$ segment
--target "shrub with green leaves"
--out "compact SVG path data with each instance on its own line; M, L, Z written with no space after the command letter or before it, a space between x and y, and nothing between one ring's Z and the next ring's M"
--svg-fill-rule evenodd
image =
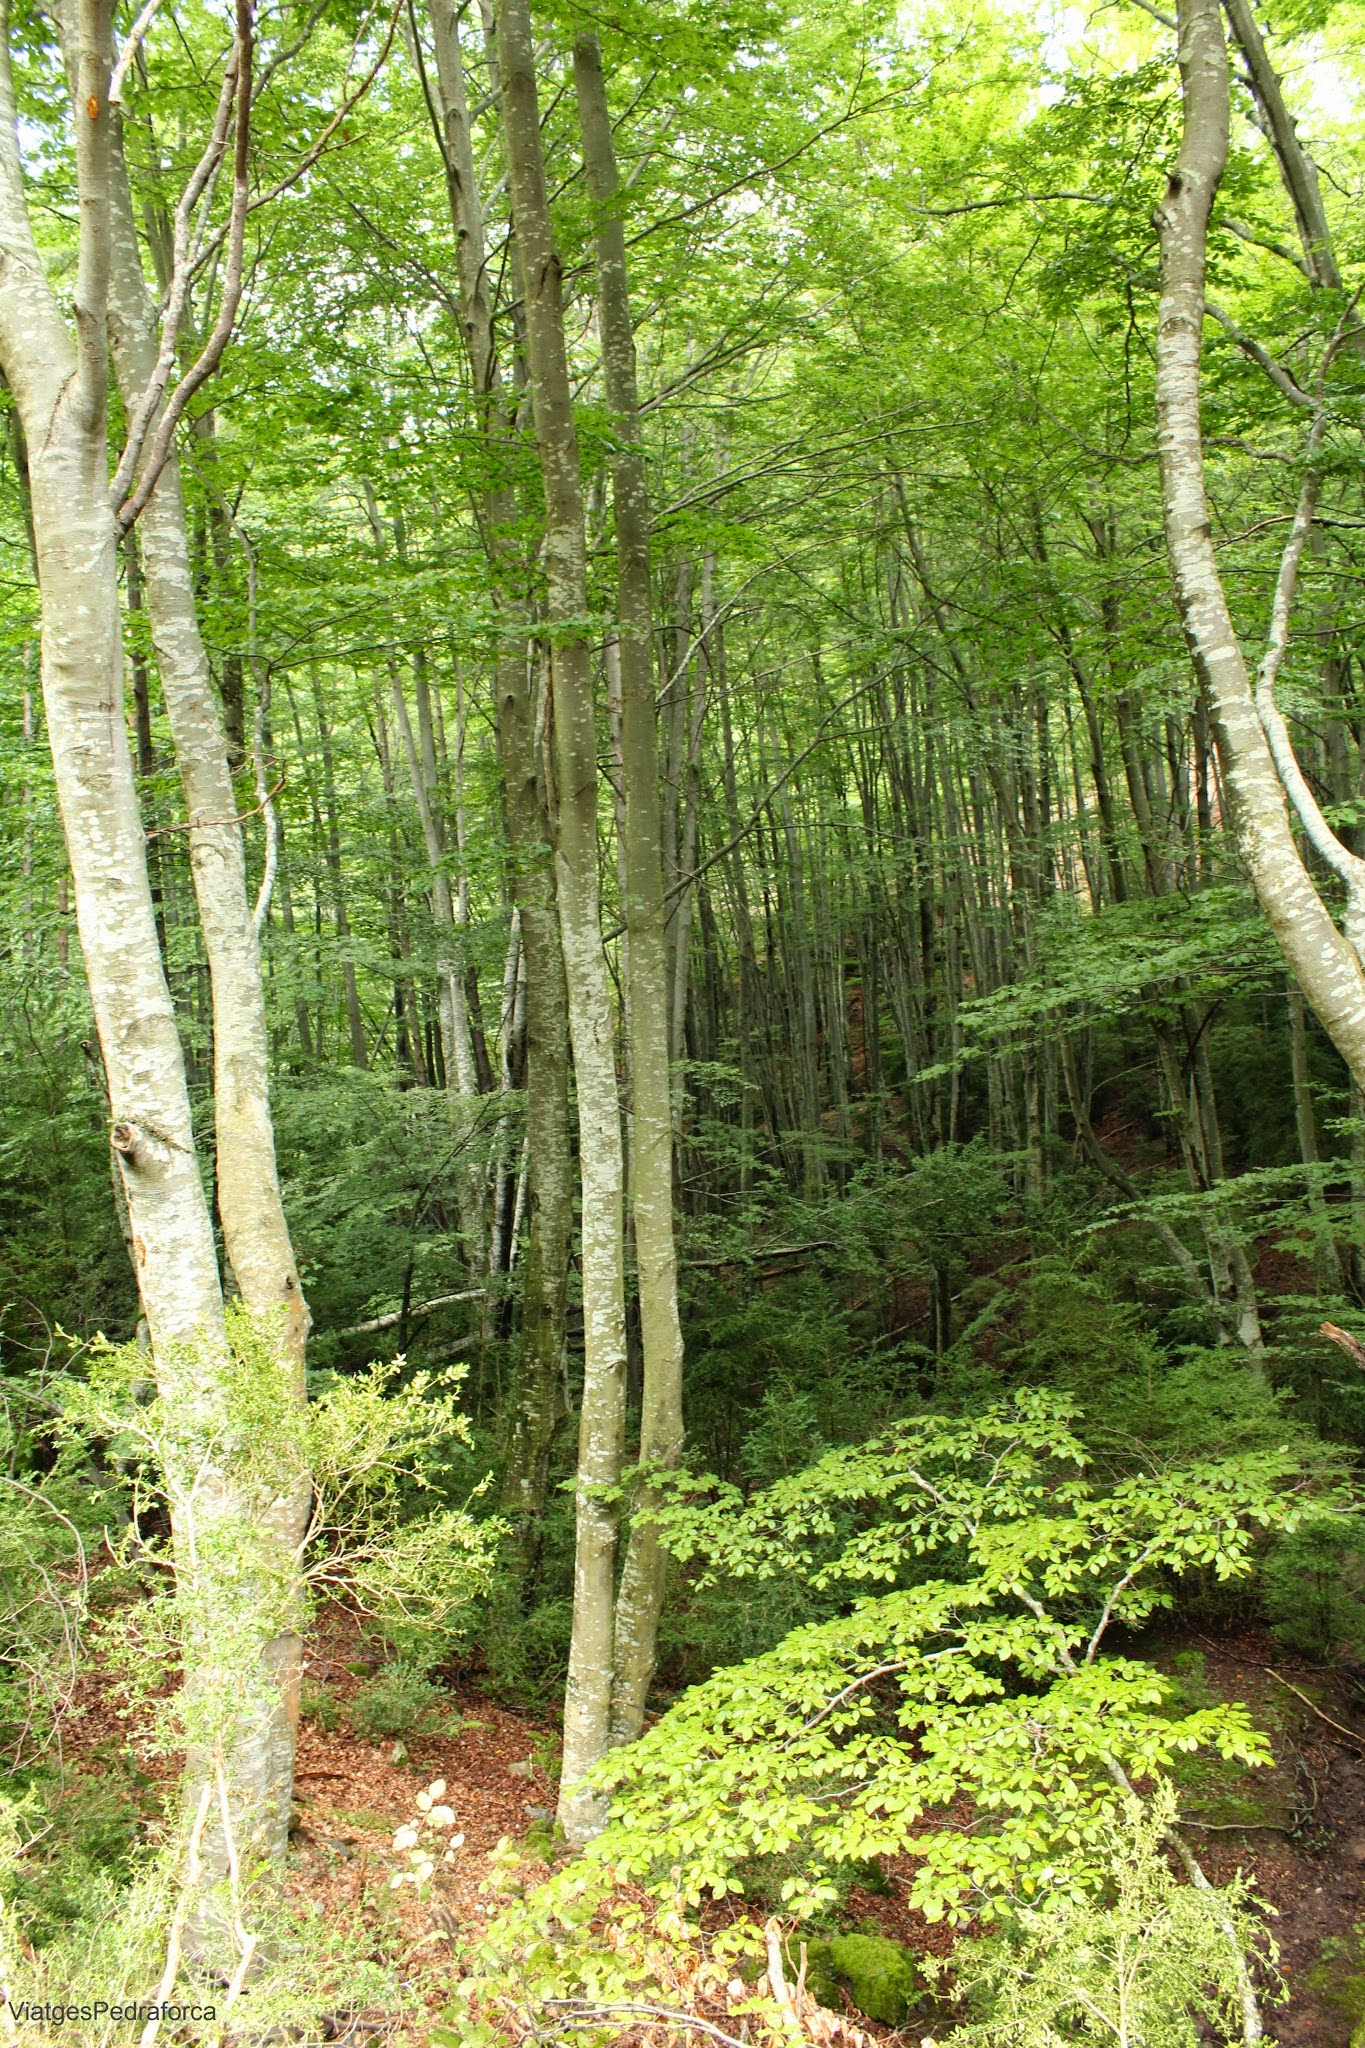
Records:
M1177 1756L1205 1747L1246 1767L1268 1761L1267 1745L1240 1704L1220 1703L1171 1712L1171 1682L1136 1656L1109 1654L1110 1632L1140 1626L1171 1603L1173 1582L1192 1570L1227 1581L1250 1573L1261 1531L1293 1529L1304 1512L1305 1478L1290 1451L1266 1450L1103 1476L1091 1472L1074 1405L1052 1392L1028 1391L967 1417L913 1416L862 1447L838 1450L747 1502L731 1487L698 1501L695 1483L681 1478L662 1527L675 1556L706 1559L704 1575L805 1578L817 1594L839 1590L843 1609L689 1691L644 1737L601 1767L615 1798L612 1822L587 1853L620 1873L695 1899L741 1891L750 1860L799 1852L801 1862L782 1888L789 1909L806 1915L834 1896L837 1868L856 1858L914 1850L909 1900L931 1918L993 1917L1009 1899L1090 1898L1108 1882L1110 1846L1135 1781L1158 1781ZM825 1539L847 1517L853 1530L831 1559Z
M1235 1958L1254 1953L1273 1986L1275 1952L1242 1877L1222 1889L1202 1888L1178 1879L1166 1852L1166 1835L1176 1816L1171 1788L1164 1785L1150 1803L1127 1798L1107 1822L1102 1857L1108 1880L1100 1900L1079 1900L1062 1889L1017 1914L1007 1932L966 1949L958 1990L967 1990L981 2017L954 2030L945 2048L1058 2048L1059 2042L1098 2042L1126 2048L1191 2048L1208 2038L1199 2023L1207 2020L1228 2040L1241 2033L1246 1979Z
M356 1733L367 1739L442 1731L450 1717L450 1701L421 1665L402 1658L385 1666L362 1685L351 1704L350 1718Z
M93 1346L83 1375L65 1383L61 1429L69 1446L101 1442L121 1466L130 1508L123 1560L142 1596L105 1616L102 1639L130 1695L149 1699L179 1666L185 1644L196 1635L223 1648L231 1637L254 1650L219 1659L223 1669L251 1673L256 1642L307 1619L300 1605L342 1598L401 1653L420 1642L428 1663L463 1635L473 1604L489 1586L501 1524L443 1504L431 1477L451 1441L467 1442L468 1425L457 1404L458 1372L406 1374L401 1360L325 1382L305 1408L281 1409L270 1322L233 1303L227 1315L232 1356L225 1362L207 1353L196 1361L202 1376L213 1376L219 1434L211 1444L200 1441L200 1425L147 1388L147 1357L135 1346ZM201 1461L216 1458L264 1512L304 1473L311 1477L312 1514L305 1538L301 1585L262 1554L243 1567L240 1524L225 1525L221 1535L194 1508L194 1475ZM189 1704L184 1689L163 1706L163 1740L171 1748L184 1738L178 1717ZM194 1545L145 1538L142 1530L165 1522L167 1508L181 1527L195 1526ZM207 1569L215 1540L234 1546L231 1571ZM206 1710L224 1714L227 1700L214 1699ZM162 1574L148 1590L148 1565Z
M158 1817L158 1806L151 1783L133 1770L103 1761L100 1774L44 1770L34 1774L17 1806L18 1834L5 1900L29 1944L41 1949L88 1916L94 1900L103 1908L110 1892L119 1893L147 1858L147 1825Z

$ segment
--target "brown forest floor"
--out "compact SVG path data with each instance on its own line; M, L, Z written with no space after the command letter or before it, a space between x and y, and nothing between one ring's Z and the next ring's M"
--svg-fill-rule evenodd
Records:
M346 1710L362 1682L354 1633L338 1621L312 1649L309 1678L329 1693L338 1712L335 1728L305 1720L300 1742L289 1893L334 1924L374 1932L377 1950L401 1954L401 1977L433 2017L447 2005L464 1956L497 1905L481 1888L490 1873L489 1854L503 1838L520 1839L554 1808L553 1735L548 1724L459 1688L451 1691L452 1732L366 1741L352 1730ZM1164 1668L1196 1652L1210 1691L1245 1701L1274 1744L1274 1769L1234 1775L1216 1766L1184 1787L1184 1810L1216 1825L1189 1829L1209 1875L1221 1882L1241 1867L1277 1915L1272 1924L1290 1999L1267 2010L1267 2033L1282 2048L1347 2048L1352 2024L1344 1979L1365 1973L1365 1951L1332 1964L1332 1943L1346 1944L1365 1915L1365 1717L1330 1675L1286 1661L1261 1630L1216 1637L1185 1633L1145 1647ZM395 1891L389 1881L406 1860L392 1849L394 1830L416 1815L415 1794L439 1777L466 1841L453 1867L440 1873L437 1900L423 1904L409 1885ZM122 1750L157 1779L168 1779L175 1761L142 1755L135 1726L115 1719L97 1680L91 1678L69 1730L67 1760L79 1770ZM853 1889L846 1905L848 1922L876 1928L922 1953L945 1954L953 1936L906 1907L907 1858L887 1862L888 1894ZM422 2048L427 2028L367 2015L341 2035L356 2048L367 2041ZM926 2019L899 2032L857 2020L872 2040L918 2045L925 2027L944 2028ZM1316 1713L1272 1674L1312 1696Z

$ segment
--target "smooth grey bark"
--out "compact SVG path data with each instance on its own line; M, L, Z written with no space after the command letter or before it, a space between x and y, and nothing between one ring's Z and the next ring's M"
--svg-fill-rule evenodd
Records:
M369 1066L368 1046L351 943L351 933L342 861L333 740L316 665L311 666L311 679L322 760L328 866L332 879L334 922L338 940L344 948L342 962L343 988L353 1064L362 1070Z
M1294 976L1358 1083L1365 1079L1365 977L1356 937L1365 903L1360 887L1361 866L1322 825L1324 853L1338 855L1348 890L1347 937L1338 930L1299 853L1288 814L1282 775L1293 775L1292 749L1274 753L1273 678L1285 642L1297 563L1312 517L1311 493L1306 489L1282 562L1260 708L1231 618L1213 547L1205 483L1200 411L1200 375L1208 222L1226 160L1229 128L1229 73L1217 0L1181 0L1179 46L1184 113L1182 146L1157 217L1162 255L1157 344L1157 412L1164 523L1179 612L1214 730L1238 848L1258 899ZM1314 810L1300 803L1300 814L1316 842Z
M258 937L247 892L243 836L196 608L184 504L176 458L171 454L143 510L137 531L153 645L187 810L190 864L211 983L217 1198L225 1251L244 1304L273 1319L278 1331L282 1397L303 1405L306 1340L311 1322L299 1279L279 1184L269 1094L269 1050ZM125 409L130 415L157 362L156 319L142 272L117 113L111 112L109 183L111 260L108 320L112 359ZM292 1629L272 1639L262 1652L277 1696L247 1800L263 1817L249 1819L246 1830L276 1864L284 1861L292 1793L302 1667L302 1639ZM277 1548L276 1567L286 1578L295 1568L312 1496L306 1472L299 1470L292 1493L273 1502L258 1523Z
M177 461L170 457L144 509L137 528L153 646L187 808L190 861L213 993L214 1092L218 1193L226 1253L243 1300L254 1310L274 1310L282 1318L290 1367L300 1386L309 1316L301 1291L280 1192L269 1101L268 1045L259 949L248 897L243 836L195 601L186 516ZM109 194L111 238L109 331L112 359L125 409L135 404L157 362L155 314L143 276L117 113L111 115Z
M584 1778L608 1748L613 1671L613 1591L625 1402L626 1335L624 1305L623 1161L612 1014L600 916L597 865L597 758L591 650L584 626L589 614L584 503L564 329L561 265L549 212L531 22L526 0L499 0L496 41L512 210L523 286L527 364L545 501L545 621L553 713L553 747L557 789L556 878L578 1106L585 1356L576 1498L574 1615L566 1696L559 1818L571 1843L579 1846L603 1825L606 1803Z
M168 1474L177 1570L199 1606L223 1614L245 1597L240 1577L219 1568L230 1549L253 1554L261 1504L247 1501L224 1465L221 1443L231 1432L223 1401L232 1370L213 1235L196 1159L183 1056L160 953L124 710L117 529L110 495L106 408L114 137L107 97L111 22L107 0L80 0L69 34L81 224L72 337L50 289L31 234L18 147L6 14L0 22L0 366L14 394L27 439L42 623L44 701L87 977L109 1092L112 1148L126 1206L128 1233L160 1391L185 1443L183 1458ZM190 1711L248 1687L250 1701L215 1738L216 1757L192 1750L186 1771L191 1796L221 1780L228 1822L207 1834L203 1859L211 1876L227 1867L230 1848L245 1859L280 1859L287 1836L288 1803L279 1804L282 1756L292 1757L287 1647L275 1624L259 1638L252 1669L224 1669L226 1655L252 1663L251 1650L224 1650L212 1631L192 1632L183 1652ZM295 1505L292 1487L265 1512L286 1522Z
M1320 1239L1315 1255L1320 1285L1338 1292L1344 1288L1346 1278L1337 1244L1332 1233L1330 1213L1322 1188L1312 1176L1321 1159L1311 1079L1306 1011L1303 995L1291 978L1286 979L1286 996L1290 1046L1290 1059L1296 1129L1302 1161L1309 1174L1308 1206Z
M530 621L516 541L518 499L506 473L511 438L488 285L483 214L477 180L458 24L451 0L429 0L442 148L454 240L461 321L489 464L488 481L476 501L476 513L494 580L501 632L495 658L496 727L514 894L525 961L526 1206L529 1236L523 1273L520 1353L501 1488L525 1588L530 1589L538 1567L552 1446L561 1411L568 1262L572 1230L573 1176L568 1084L568 1001L551 857L548 795L542 770L535 671L528 657Z
M657 1498L647 1481L651 1471L676 1465L683 1449L683 1353L673 1216L673 1132L669 1048L669 987L662 868L657 719L654 684L648 489L641 442L635 352L618 176L599 44L594 34L575 40L574 70L587 185L593 203L599 325L606 396L615 427L612 479L618 579L617 600L622 781L622 857L631 1094L631 1210L634 1227L643 1367L639 1462L645 1481L636 1494L615 1612L612 1740L620 1742L639 1735L654 1668L668 1562L648 1513Z

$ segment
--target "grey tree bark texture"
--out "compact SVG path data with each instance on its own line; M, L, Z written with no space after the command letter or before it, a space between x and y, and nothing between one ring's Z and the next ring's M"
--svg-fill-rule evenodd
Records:
M528 371L545 500L545 636L550 669L556 782L556 879L578 1107L585 1353L576 1492L574 1607L566 1699L559 1819L572 1846L584 1843L603 1823L606 1805L584 1776L608 1750L613 1672L613 1591L625 1402L626 1337L624 1308L623 1161L611 1004L601 926L597 868L597 762L591 649L583 627L588 615L584 505L564 329L561 264L553 233L546 188L531 20L525 0L499 0L497 46L512 212L523 288Z
M568 1080L569 1040L567 993L552 868L546 852L551 837L537 731L534 670L526 655L531 624L525 590L527 572L513 540L518 521L516 494L504 471L511 432L487 283L485 228L475 165L459 29L451 0L429 0L439 118L455 249L461 322L489 460L488 481L476 505L484 546L494 575L501 636L495 660L496 724L506 823L525 964L526 1100L528 1242L523 1276L521 1345L501 1492L525 1587L533 1585L539 1561L553 1439L560 1412L568 1259L572 1232L573 1176Z
M1162 259L1155 385L1164 524L1179 613L1214 731L1239 854L1289 967L1358 1084L1365 1078L1365 975L1359 950L1361 898L1347 873L1349 938L1338 930L1301 857L1289 819L1282 773L1292 773L1292 749L1278 765L1232 620L1213 548L1205 482L1200 410L1200 377L1208 223L1227 157L1230 118L1228 61L1217 0L1181 0L1178 19L1184 122L1179 156L1157 215ZM1281 569L1271 653L1285 642L1297 557L1307 533L1303 503Z
M29 230L4 20L0 67L0 361L26 428L42 616L44 695L62 819L75 886L78 927L111 1097L111 1140L160 1392L203 1451L223 1429L215 1377L232 1372L213 1235L196 1158L181 1046L163 972L125 720L116 520L110 495L106 408L109 326L117 326L121 162L107 99L111 21L105 0L82 0L67 22L80 199L80 242L74 343L48 286ZM227 1868L227 1827L242 1858L282 1861L287 1837L296 1714L297 1638L271 1630L256 1643L253 1710L226 1736L227 1754L192 1757L187 1777L191 1801L211 1771L222 1770L229 1819L207 1832L203 1856L210 1876ZM306 1317L279 1204L267 1109L264 1156L256 1150L257 1116L264 1103L264 1036L257 967L259 1067L253 1072L249 1050L233 1064L222 1091L228 1174L221 1207L244 1299L281 1312L286 1389L301 1388ZM176 691L184 668L174 626L157 639L189 799L220 819L232 813L231 782L217 783L204 704ZM261 1527L260 1503L247 1504L211 1454L194 1491L199 1528ZM206 932L232 926L231 846L214 841L208 859ZM187 1688L207 1700L223 1694L221 1659L211 1640L186 1644ZM287 1560L301 1531L302 1492L297 1484L264 1511ZM166 614L162 520L149 551L148 598ZM250 1014L218 1044L220 1060L251 1038ZM263 1209L262 1168L274 1188L282 1248ZM183 1515L174 1530L178 1569L191 1572ZM206 874L204 835L195 854L196 883ZM255 962L254 937L249 958L234 954L228 975Z
M186 516L177 461L172 453L139 519L134 541L140 548L153 646L187 810L191 870L212 990L216 1193L226 1255L243 1302L277 1330L281 1397L304 1406L306 1342L311 1321L300 1283L279 1183L269 1092L269 1050L258 936L248 895L243 836L195 600ZM156 365L156 320L141 263L118 114L111 109L109 188L111 256L108 320L112 359L125 411L130 416ZM303 1654L302 1636L291 1628L270 1639L261 1653L278 1697L260 1765L263 1778L254 1797L270 1815L265 1844L271 1861L283 1863L292 1798ZM308 1473L299 1468L292 1489L256 1514L257 1529L276 1552L272 1567L284 1580L296 1574L312 1497ZM260 1840L254 1820L245 1831Z
M683 1353L673 1216L673 1138L669 1046L669 990L661 843L657 716L654 684L648 489L640 430L635 351L618 175L599 42L585 34L574 45L574 71L587 186L593 204L599 328L606 398L614 418L613 501L617 559L623 813L622 839L631 1099L631 1204L635 1238L643 1366L639 1462L644 1481L636 1493L615 1610L612 1740L629 1741L640 1733L654 1666L668 1561L647 1512L653 1503L649 1472L677 1464L683 1448Z

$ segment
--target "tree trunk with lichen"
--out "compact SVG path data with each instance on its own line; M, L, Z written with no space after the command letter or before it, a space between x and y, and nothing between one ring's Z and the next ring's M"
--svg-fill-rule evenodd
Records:
M67 25L80 206L74 337L49 287L33 240L18 149L7 16L0 41L0 367L14 395L28 446L35 554L41 602L43 693L61 817L74 882L77 921L110 1101L112 1147L160 1393L182 1443L169 1471L177 1583L182 1592L187 1721L214 1734L191 1748L186 1781L191 1805L208 1786L213 1814L202 1843L205 1878L215 1880L232 1860L282 1862L287 1836L294 1739L294 1639L274 1622L253 1632L232 1550L292 1553L303 1492L297 1469L276 1498L250 1494L222 1455L234 1375L212 1228L197 1161L182 1051L161 958L124 708L117 528L111 499L106 409L114 192L119 174L108 95L111 24L107 0L80 0ZM289 1405L301 1376L306 1315L289 1255L273 1277L289 1360L276 1392ZM194 1619L208 1608L247 1621L226 1668L220 1636ZM251 1221L236 1242L244 1296L260 1240Z
M496 729L513 888L524 949L528 1240L523 1274L520 1352L504 1461L502 1501L525 1589L533 1586L539 1562L553 1439L560 1415L573 1180L568 1081L568 1001L549 847L551 832L537 727L535 672L526 655L531 623L525 593L527 569L513 538L518 522L517 497L507 475L511 433L488 293L484 221L476 174L458 22L450 0L429 0L440 130L455 248L461 319L489 470L478 500L479 527L493 577L502 632L495 660Z
M657 718L654 683L648 492L641 436L623 221L600 47L595 35L583 35L574 44L574 67L588 191L596 212L597 296L606 398L614 418L613 501L617 554L623 804L622 837L631 1095L631 1189L643 1363L639 1463L646 1480L636 1494L615 1610L612 1739L625 1742L640 1734L654 1668L668 1561L648 1512L657 1500L647 1475L677 1464L683 1448L683 1342L679 1314L673 1211L673 1128L669 1042L670 999L662 861Z
M585 1354L576 1494L574 1613L566 1696L559 1818L571 1843L579 1846L601 1827L606 1803L584 1780L608 1748L613 1674L613 1596L625 1399L623 1163L612 1015L600 917L597 864L597 756L591 651L584 624L589 615L584 504L564 329L561 266L548 207L531 23L525 0L502 0L497 10L497 49L512 211L523 290L528 371L544 494L545 635L551 682L556 798L555 871L578 1107Z

